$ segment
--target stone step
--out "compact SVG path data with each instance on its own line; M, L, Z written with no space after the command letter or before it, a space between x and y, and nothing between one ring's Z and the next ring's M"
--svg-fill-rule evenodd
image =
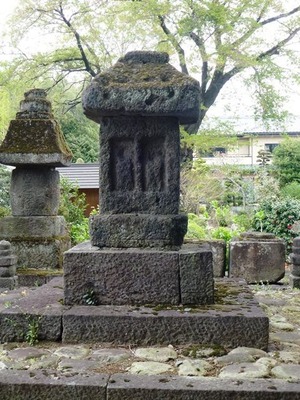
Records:
M271 400L295 400L300 399L300 384L287 381L273 379L265 380L257 379L233 381L213 378L209 379L203 379L187 377L163 376L129 376L125 374L115 374L111 375L105 374L64 374L53 370L43 371L1 371L0 382L0 399L5 400L19 399L30 400L34 398L41 400L79 399L116 400L134 399L152 400L156 399L165 400L216 400L227 399L236 400L240 399Z
M109 342L117 344L137 344L141 345L160 344L186 344L190 343L219 344L229 347L245 346L266 349L268 345L269 330L269 320L253 297L252 293L244 283L228 279L222 280L216 280L216 304L198 307L168 306L157 307L117 306L80 306L68 307L63 305L63 278L55 278L47 284L33 289L20 289L13 291L6 296L0 298L0 338L1 342L20 341L25 340L26 334L32 327L36 326L37 340L43 340L71 342Z

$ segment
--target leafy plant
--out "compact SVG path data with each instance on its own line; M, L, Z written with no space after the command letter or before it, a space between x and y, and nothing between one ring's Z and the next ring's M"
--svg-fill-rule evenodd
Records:
M25 339L31 346L35 345L38 341L38 337L40 322L40 318L28 318L28 329L25 335Z
M87 206L86 202L86 198L84 193L79 193L79 188L74 184L67 179L61 178L61 193L59 213L64 216L66 220L69 225L71 240L73 245L74 245L89 239L88 220L85 216L84 212Z
M272 233L276 235L276 237L284 239L287 247L287 253L291 252L291 249L293 238L297 236L297 232L293 231L293 225L300 220L300 200L288 198L281 198L283 199L278 199L271 202L267 201L262 202L254 217L253 224L253 228L259 231L263 230L263 231Z
M97 299L95 293L93 289L89 289L86 294L83 295L82 298L84 302L88 305L97 305Z

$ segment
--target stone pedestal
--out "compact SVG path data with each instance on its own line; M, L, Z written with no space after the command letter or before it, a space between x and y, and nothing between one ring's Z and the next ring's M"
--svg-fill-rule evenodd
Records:
M64 217L58 216L37 216L33 217L17 216L9 216L1 219L0 224L0 236L10 241L14 253L18 255L18 268L31 269L55 269L62 268L63 258L63 252L70 248L70 238Z
M168 251L149 249L141 250L136 248L126 249L101 249L91 246L89 242L75 246L67 252L64 257L65 301L65 305L86 304L86 294L93 293L94 304L108 305L112 304L121 305L147 304L151 305L208 304L213 303L213 289L212 256L211 251L191 246L183 246L180 251Z
M253 232L249 232L242 234L240 238L231 241L230 246L229 276L232 278L243 278L249 283L267 282L272 283L276 282L283 278L285 274L285 245L283 240L275 238L275 235L267 233Z
M14 289L17 285L16 267L17 257L12 253L11 245L8 241L2 240L0 243L0 288Z
M292 264L292 268L290 278L290 285L294 288L300 289L300 237L298 237L293 240L292 252L293 251L290 256Z

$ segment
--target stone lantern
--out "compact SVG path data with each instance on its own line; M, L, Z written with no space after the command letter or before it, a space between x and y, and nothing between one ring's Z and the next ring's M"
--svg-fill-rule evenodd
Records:
M179 72L169 64L167 54L155 52L132 52L127 54L107 71L97 76L83 94L83 108L86 116L100 124L100 214L90 218L91 243L80 245L65 253L64 267L65 289L65 304L84 304L85 293L93 293L97 304L180 304L213 303L213 293L212 255L211 251L182 246L187 227L187 216L179 213L180 141L179 124L193 123L198 119L200 96L199 82Z
M0 147L0 163L16 166L12 173L10 196L11 200L12 216L0 219L0 238L10 241L14 252L18 257L18 267L33 269L47 269L58 268L62 266L62 252L71 246L64 218L58 215L60 191L59 186L59 172L54 168L70 165L71 155L60 128L51 111L51 104L46 97L46 91L42 89L34 89L25 93L25 99L20 102L20 112L16 114L16 119L11 121L6 135Z

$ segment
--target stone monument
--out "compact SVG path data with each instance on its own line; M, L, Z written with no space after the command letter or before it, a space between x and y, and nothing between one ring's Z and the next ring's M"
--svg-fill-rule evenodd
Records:
M291 260L292 264L292 268L290 278L290 285L294 288L300 289L300 237L296 237L293 241L292 252L290 255Z
M46 98L46 91L42 89L34 89L25 93L25 98L20 104L20 112L16 114L16 119L11 121L8 131L0 147L0 163L17 167L12 172L10 195L11 200L12 216L5 217L0 220L0 238L5 239L11 242L13 252L18 256L18 266L27 269L54 269L62 267L62 253L70 247L70 240L64 218L58 215L59 199L60 194L59 183L59 174L54 167L70 165L71 153L67 146L58 124L51 111L51 104Z
M268 319L253 299L251 292L239 282L215 282L213 278L212 251L208 246L183 242L187 226L187 216L179 213L180 138L179 123L192 123L197 119L200 105L199 85L197 81L179 72L169 64L167 54L154 52L132 52L127 54L107 71L96 76L83 95L83 107L86 115L100 124L100 214L90 218L91 241L72 248L64 254L64 304L69 308L63 313L62 323L63 329L62 340L66 342L98 341L119 344L162 344L211 343L234 346L256 346L266 349L268 342Z
M17 257L12 254L10 242L1 239L0 244L0 288L4 288L11 289L15 288L17 286L16 265L17 261Z
M179 124L194 123L198 117L200 96L199 83L168 64L168 54L153 52L131 52L124 56L111 69L97 76L83 94L83 106L86 116L100 124L100 214L90 218L91 242L74 248L66 253L64 263L65 291L65 304L83 304L86 293L93 292L96 304L208 304L213 302L214 289L211 251L191 245L182 246L187 227L187 216L179 213L180 139Z

